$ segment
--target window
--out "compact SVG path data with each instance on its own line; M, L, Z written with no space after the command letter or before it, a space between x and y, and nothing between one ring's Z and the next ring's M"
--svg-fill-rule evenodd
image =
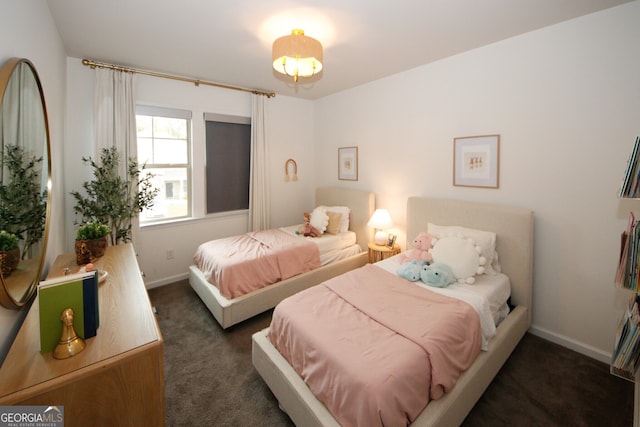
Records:
M205 113L206 153L206 205L207 213L215 213L249 209L249 188L251 153L251 123L250 118Z
M191 112L157 107L137 106L136 116L137 128L137 145L138 161L140 165L145 164L146 171L154 175L154 186L160 190L154 202L153 208L141 212L140 217L141 225L171 219L183 218L191 216L191 207L190 182Z

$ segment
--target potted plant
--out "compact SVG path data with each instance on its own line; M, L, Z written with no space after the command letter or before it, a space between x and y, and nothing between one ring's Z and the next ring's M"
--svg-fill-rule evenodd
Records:
M82 222L99 222L108 226L110 230L112 245L131 240L132 219L138 216L141 211L152 207L154 199L160 190L152 185L153 174L143 173L144 165L140 168L135 158L130 157L125 178L118 174L120 159L117 147L102 148L99 164L90 157L81 159L93 168L94 179L83 183L84 195L77 191L72 191L71 195L75 198L74 212L82 216Z
M97 221L91 221L85 223L79 227L76 237L75 244L76 260L78 265L86 264L104 255L105 250L108 244L108 241L106 236L110 234L111 230L107 225Z
M18 266L20 259L20 251L18 246L19 240L17 236L4 230L0 230L0 270L3 276L6 277L10 275Z

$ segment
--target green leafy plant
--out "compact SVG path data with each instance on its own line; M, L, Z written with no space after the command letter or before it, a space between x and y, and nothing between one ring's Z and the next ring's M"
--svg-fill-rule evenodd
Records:
M15 234L9 233L4 230L0 230L0 251L9 251L18 248L19 239Z
M23 259L28 253L31 246L39 242L43 237L46 218L47 202L48 194L47 190L41 191L41 165L43 157L29 157L23 148L8 143L4 148L1 164L3 172L7 172L0 185L0 229L15 235L23 244L22 255Z
M101 238L106 236L110 234L111 230L108 225L98 222L90 221L80 226L77 232L76 240L92 240Z
M155 198L159 191L151 182L153 175L148 173L143 174L144 164L141 168L135 158L129 158L126 179L118 175L118 169L120 162L120 156L116 147L102 148L99 164L90 157L82 157L83 162L93 168L94 179L83 183L84 194L74 190L70 193L75 199L74 212L82 217L81 223L92 222L99 222L108 226L111 231L111 245L131 240L132 219L138 216L141 211L152 207Z

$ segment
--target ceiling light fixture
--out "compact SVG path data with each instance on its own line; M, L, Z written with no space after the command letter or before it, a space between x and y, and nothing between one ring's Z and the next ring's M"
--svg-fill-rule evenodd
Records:
M278 72L294 78L294 82L297 82L299 77L311 77L321 71L323 67L323 49L321 44L318 40L304 35L303 29L293 29L290 35L284 36L277 39L273 42L272 54L273 68Z

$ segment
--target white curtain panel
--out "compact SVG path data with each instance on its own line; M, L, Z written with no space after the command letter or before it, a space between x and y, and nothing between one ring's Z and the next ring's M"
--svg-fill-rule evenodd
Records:
M250 195L249 200L249 230L254 231L266 229L270 228L270 206L267 152L266 117L266 104L264 95L252 94L251 147Z
M134 73L120 71L103 68L97 68L94 92L95 140L96 155L95 160L99 159L103 148L115 146L121 156L119 172L122 177L127 177L127 165L129 157L137 157L135 104L134 87Z
M119 175L124 178L128 178L128 167L129 157L137 158L137 148L135 96L135 82L134 73L126 72L103 68L97 68L94 90L94 112L95 146L96 152L94 160L98 161L103 148L116 147L120 156ZM132 231L131 235L133 243L138 240L139 230L139 220L136 216L132 221Z
M4 145L12 145L26 149L36 146L46 146L46 126L33 126L32 123L44 123L44 114L38 85L31 69L28 65L21 63L16 68L9 81L4 94L3 103L0 119L0 127ZM26 152L28 156L40 156L41 153Z

